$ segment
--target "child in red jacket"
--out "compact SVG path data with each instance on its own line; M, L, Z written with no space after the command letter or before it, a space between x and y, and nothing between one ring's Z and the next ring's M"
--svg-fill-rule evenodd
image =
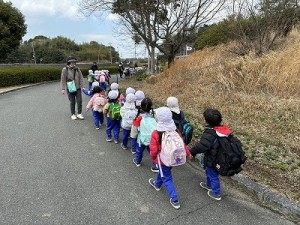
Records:
M179 209L180 205L175 187L173 181L171 171L172 167L165 166L161 160L158 157L161 151L161 146L162 136L164 132L169 131L177 131L176 126L172 118L172 113L169 108L165 107L161 107L156 110L157 129L153 131L151 138L150 145L150 157L152 158L153 162L159 164L160 166L158 175L156 179L150 178L149 181L150 185L156 190L159 191L164 183L170 199L170 203L175 209ZM189 150L185 144L184 145L187 157L190 158L191 154ZM180 131L179 134L181 136ZM160 160L160 162L157 161Z

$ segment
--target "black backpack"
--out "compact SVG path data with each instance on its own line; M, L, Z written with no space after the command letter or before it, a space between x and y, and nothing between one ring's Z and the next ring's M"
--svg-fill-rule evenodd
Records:
M187 146L191 141L193 136L193 128L191 124L186 120L185 119L184 113L181 110L180 113L180 119L174 119L174 122L176 126L180 131L183 137L184 142Z
M239 140L231 134L229 136L225 137L218 137L217 139L219 143L218 151L216 155L215 165L217 164L221 166L220 167L219 169L215 167L215 168L220 175L225 176L232 176L239 173L242 169L242 164L244 164L247 158L241 144L240 140Z

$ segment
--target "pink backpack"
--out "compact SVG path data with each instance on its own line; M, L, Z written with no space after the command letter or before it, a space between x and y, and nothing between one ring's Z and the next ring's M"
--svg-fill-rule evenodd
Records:
M106 103L106 101L104 97L99 95L99 96L96 97L93 102L93 109L94 111L103 112L103 108Z
M101 74L100 73L99 80L100 83L105 83L106 79L105 80L105 75Z
M183 139L180 136L176 131L167 131L163 133L162 138L161 151L159 155L160 160L162 161L164 165L170 167L177 166L185 164L186 160L186 151L184 145Z

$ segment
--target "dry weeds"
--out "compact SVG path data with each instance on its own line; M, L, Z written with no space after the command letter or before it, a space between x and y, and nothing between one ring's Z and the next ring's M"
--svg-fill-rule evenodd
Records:
M203 125L202 111L209 106L220 110L224 117L223 122L230 127L243 143L249 159L246 163L243 173L252 179L271 187L289 197L299 201L300 197L300 115L299 111L300 101L300 61L299 57L300 47L300 30L294 30L288 38L281 41L277 51L271 52L259 58L252 54L242 57L238 57L230 53L230 49L235 43L206 49L194 53L185 59L178 60L171 68L159 74L153 75L143 82L131 80L121 84L125 86L132 86L142 90L155 102L156 106L164 105L168 96L175 96L179 99L181 108L188 116L190 120L196 128L195 137L202 133Z

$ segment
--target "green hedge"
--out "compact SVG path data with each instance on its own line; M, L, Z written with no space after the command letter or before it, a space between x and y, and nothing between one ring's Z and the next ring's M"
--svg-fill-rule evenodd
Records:
M0 87L3 87L19 85L24 84L44 82L47 81L60 80L61 75L62 67L2 67L4 68L0 68ZM110 71L110 74L114 74L118 73L118 67L106 67L100 69L106 69ZM88 73L89 68L80 68L84 77L86 77Z

